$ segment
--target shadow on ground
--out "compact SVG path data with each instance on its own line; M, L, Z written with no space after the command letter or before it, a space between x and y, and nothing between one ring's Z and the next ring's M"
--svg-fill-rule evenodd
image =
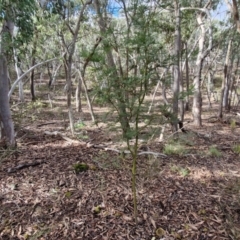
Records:
M88 240L97 239L187 239L240 239L239 225L240 215L240 180L238 155L226 151L220 158L191 153L184 156L173 156L165 158L156 158L148 156L141 156L138 160L138 175L137 179L138 193L138 216L136 225L133 216L133 209L131 187L131 159L128 155L124 158L115 153L81 143L70 144L57 136L50 136L28 132L28 136L20 145L18 151L9 155L0 166L0 235L2 239L84 239ZM23 163L41 161L38 166L24 168L9 174L8 170ZM76 174L73 165L77 163L86 163L90 168L86 171Z

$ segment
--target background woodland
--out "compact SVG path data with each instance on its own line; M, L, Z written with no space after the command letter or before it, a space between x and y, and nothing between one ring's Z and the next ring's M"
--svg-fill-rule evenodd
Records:
M133 0L89 0L85 1L75 0L0 0L1 39L0 44L0 148L1 185L0 236L4 239L222 239L240 239L239 214L239 156L240 152L239 135L240 116L239 107L240 100L239 69L239 39L240 27L239 10L240 2L236 0L194 0L157 1Z

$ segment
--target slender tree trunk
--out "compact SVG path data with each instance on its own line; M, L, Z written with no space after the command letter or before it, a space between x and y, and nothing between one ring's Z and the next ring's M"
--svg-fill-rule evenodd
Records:
M23 81L21 81L23 80L19 81L18 85L19 91L19 98L20 102L24 102L24 94Z
M18 57L16 51L16 50L17 49L13 48L13 52L14 60L15 69L17 76L18 79L22 74L22 72L19 65L21 63L18 61ZM20 80L18 84L19 90L19 98L20 102L24 102L24 97L23 84L22 79L21 82Z
M20 63L18 59L17 53L15 48L13 46L13 51L14 63L15 69L17 76L18 79L22 74L22 72L19 65L20 65ZM22 79L21 82L20 80L18 84L19 92L19 98L20 102L24 102L24 95L23 84ZM12 37L12 45L14 41L13 32L13 28L11 33ZM13 27L14 29L14 24Z
M167 88L165 83L163 81L161 85L162 89L162 95L164 103L164 104L168 105L169 103L167 97L167 93L166 92Z
M78 85L76 93L76 98L77 108L80 113L81 109L81 100L80 96L82 87L82 83L83 84L86 96L90 111L93 123L94 121L95 123L95 118L94 116L93 109L90 98L88 94L87 88L85 80L85 75L86 69L91 58L94 54L95 51L102 39L100 37L96 39L96 42L91 52L87 58L86 59L81 70L78 68L77 67L77 71L79 74L79 78Z
M65 56L65 67L66 83L66 87L67 103L70 126L70 129L73 136L74 134L74 120L72 106L72 99L71 101L72 93L72 83L71 79L72 69L72 61L70 55L69 57Z
M231 93L229 97L229 107L230 109L232 105L232 101L234 104L233 97L234 87L235 85L237 73L239 65L240 58L238 57L236 66L232 79L230 88L231 92Z
M224 91L227 81L228 71L228 67L230 55L232 42L232 39L230 39L228 45L227 55L226 56L224 68L224 77L222 81L222 83L220 95L219 109L218 116L221 120L223 116L223 103Z
M226 111L230 111L230 104L229 106L230 101L229 97L232 83L233 81L233 66L236 55L237 54L233 54L232 56L230 65L227 70L227 78L225 87L224 91L223 102L223 107L224 107Z
M174 131L177 132L178 130L178 102L179 94L180 74L180 56L181 42L181 38L180 21L181 23L180 11L179 2L176 0L175 1L175 15L176 19L175 38L175 58L174 73L173 92L173 106L172 104L173 112L173 123Z
M72 81L71 81L73 57L75 50L77 40L79 33L80 28L84 13L88 4L89 6L92 2L92 0L87 0L83 5L80 12L77 20L75 29L73 31L71 28L72 38L71 45L68 47L66 44L63 34L61 36L63 45L65 46L66 50L66 54L64 54L65 64L66 81L67 93L67 104L69 116L70 126L71 132L73 136L74 134L74 122L72 106L71 98L72 94ZM68 27L70 28L68 22L65 22Z
M212 49L212 28L211 23L210 21L210 25L208 28L209 34L208 39L209 45L208 43L208 48L204 51L205 36L206 34L205 24L203 20L207 17L210 19L211 17L209 10L209 9L211 5L211 0L209 0L205 5L203 8L181 8L181 10L193 9L198 11L197 16L197 22L201 30L201 31L198 43L199 43L199 49L196 64L196 71L193 83L194 87L193 105L192 109L193 119L194 125L199 126L203 125L202 124L201 114L202 108L201 85L200 83L201 79L201 75L203 63L205 59Z
M14 130L13 121L12 119L8 97L9 86L7 74L7 66L6 59L3 54L0 54L0 118L2 122L3 134L2 138L6 137L7 144L11 146L15 146L16 143L14 134Z
M194 89L193 104L192 111L194 123L194 125L198 126L202 126L201 112L202 106L202 99L200 86L201 74L201 64L199 67L198 65L197 74L194 79L193 83L194 85Z
M82 85L83 85L86 97L90 112L92 120L92 122L95 122L95 118L93 108L90 97L88 94L87 87L84 76L83 71L82 73L79 69L78 71L80 79L79 81L81 81Z
M82 112L81 96L82 88L82 81L80 77L80 76L76 79L78 79L78 83L77 85L75 97L76 99L76 106L77 112L80 112L78 113Z
M32 101L35 101L36 99L34 85L34 71L35 73L34 68L31 72L30 77L30 88L32 99ZM35 64L35 57L33 57L32 62L32 66L36 65Z
M229 108L229 95L231 80L231 66L230 68L229 66L227 75L226 80L223 97L223 107L224 107L226 111L227 111L231 110Z
M212 84L213 86L212 81L212 74L210 69L208 73L207 84L207 90L208 104L208 108L209 110L212 106L211 102L212 90Z
M14 24L10 21L8 21L3 23L3 27L1 35L1 43L0 50L1 48L0 57L0 117L1 123L0 121L1 135L1 139L5 138L6 140L7 145L14 147L16 144L15 138L14 127L12 118L11 114L10 105L8 97L9 85L8 74L7 61L5 56L5 52L8 47L8 44L5 39L7 34L12 34L11 30L13 31Z
M151 103L148 110L148 114L150 114L155 98L157 91L160 85L162 85L162 96L165 103L168 104L167 98L166 95L166 88L164 82L163 84L163 80L162 80L165 74L168 70L168 68L166 68L162 73L160 77L159 78L158 82L156 86L153 94Z
M185 45L186 51L185 55L186 57L186 61L185 59L186 63L186 90L188 94L187 95L185 103L185 111L189 111L189 70L188 55L188 45L186 41Z
M37 46L37 42L38 34L36 29L35 32L35 38L33 42L32 58L31 65L32 66L34 66L36 63L36 54ZM35 69L33 69L30 75L30 90L32 98L32 101L35 101L36 99L34 85L34 75Z
M196 74L193 81L194 87L193 106L192 110L194 125L199 126L199 127L202 126L202 121L201 117L202 105L201 87L200 83L201 79L201 75L203 62L203 58L204 44L206 32L205 27L203 20L203 15L202 13L198 13L197 17L197 21L201 29L201 35L199 41L199 51L196 64Z
M61 62L56 68L53 73L52 76L52 80L53 81L49 82L49 88L51 88L55 83L58 72L60 69L62 65Z
M238 9L238 5L236 0L232 0L232 2L231 4L229 0L225 0L225 1L228 6L230 11L231 11L232 17L236 25L236 29L240 34L240 21Z
M184 104L184 100L182 97L179 101L179 113L181 122L185 121L184 120L184 115L185 111ZM183 76L181 70L180 71L180 81L179 86L180 94L183 93Z
M47 64L47 68L49 80L48 85L50 89L52 84L53 79L53 75L51 71L51 64L49 64L51 63ZM52 67L53 69L53 64Z

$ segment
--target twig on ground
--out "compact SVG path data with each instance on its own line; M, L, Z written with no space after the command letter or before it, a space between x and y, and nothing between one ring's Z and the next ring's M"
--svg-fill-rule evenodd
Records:
M144 152L139 152L138 155L145 155L143 154L149 155L153 155L157 157L166 157L168 156L162 153L149 151L142 151Z
M33 166L37 166L41 164L46 163L45 161L40 161L40 162L24 163L21 164L17 166L12 168L8 168L7 171L9 173L13 173L17 171L18 170L19 170L29 167Z
M185 123L184 127L180 128L176 131L169 135L166 139L167 140L174 135L179 132L184 128L185 128L186 125L190 124L190 122L186 124ZM163 141L164 141L164 140L163 139Z
M52 132L46 131L43 132L47 135L54 136L59 136L68 142L73 143L82 143L80 141L71 139L68 137L67 137L63 134L57 131ZM85 145L85 142L84 143Z
M166 157L168 156L162 153L155 152L149 151L142 151L137 153L138 156L143 155L153 155L157 157ZM111 148L104 148L105 151L113 151L119 153L130 154L130 151L129 150L125 150L123 151Z
M58 122L50 122L46 123L38 124L37 127L39 127L47 125L56 124Z

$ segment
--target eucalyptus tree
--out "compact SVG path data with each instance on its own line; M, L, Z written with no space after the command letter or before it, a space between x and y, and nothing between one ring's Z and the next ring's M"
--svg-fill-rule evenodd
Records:
M174 117L173 122L174 130L177 131L178 129L178 110L179 100L178 102L179 96L179 92L181 77L182 76L180 68L180 64L181 46L181 18L180 5L178 0L175 0L174 4L175 12L176 23L175 32L175 56L174 73L173 92L173 113ZM183 107L181 104L181 109L183 112ZM182 113L182 117L183 119L183 115Z
M233 78L234 72L234 66L237 59L238 62L238 55L236 51L234 51L234 49L238 49L239 45L239 40L238 38L238 42L234 44L234 42L231 43L232 46L231 47L230 52L232 52L229 61L229 67L226 73L227 76L226 79L225 89L223 99L223 106L225 109L225 110L229 111L231 107L231 96L230 91L233 89L230 87L234 85L234 76ZM236 70L238 67L239 66L236 66Z
M181 12L181 64L182 88L182 92L185 93L184 104L184 110L182 114L180 111L180 115L181 117L184 111L189 111L190 109L190 99L189 97L192 93L191 88L192 90L192 83L190 80L190 75L189 71L190 65L193 65L197 55L197 51L196 50L198 42L198 28L196 28L196 20L195 16L192 12L192 10L185 10ZM181 1L181 7L188 7L189 5L190 4L185 1ZM181 118L183 121L182 116Z
M34 31L34 36L32 44L31 55L30 54L31 58L30 57L31 61L30 66L34 66L36 64L36 60L37 48L38 42L40 42L38 38L39 36L39 34L37 28L35 28ZM30 80L30 90L32 98L32 101L35 101L36 100L34 84L34 77L35 69L33 69L32 73L31 71Z
M96 61L97 58L95 57L94 56L96 50L100 43L102 39L101 37L97 37L95 42L91 50L86 52L85 51L85 56L82 54L85 58L83 62L84 63L76 63L77 67L77 72L79 76L79 79L78 84L76 90L76 107L78 112L80 112L82 111L81 106L81 95L82 85L83 85L86 96L87 101L92 119L92 120L94 123L96 122L93 110L92 102L91 101L88 93L86 81L85 77L87 70L87 66L92 62ZM81 58L78 59L81 60Z
M207 1L203 1L195 2L191 1L191 3L188 1L183 1L185 6L180 9L183 11L190 10L196 12L196 20L199 27L200 31L199 35L197 36L198 40L198 53L195 66L196 66L194 79L193 82L194 91L193 104L192 111L194 124L198 126L202 125L201 113L202 111L202 95L201 91L202 71L204 65L204 61L208 55L209 55L213 48L212 25L212 19L210 11L215 9L219 2L220 1L213 1L209 0Z
M172 56L172 62L167 63L174 66L173 79L173 90L172 115L174 115L172 122L175 126L175 130L177 130L178 117L179 113L181 120L183 120L184 114L183 99L191 93L189 81L188 66L189 58L194 59L195 55L191 54L197 50L197 55L195 59L196 62L195 67L195 75L193 83L194 89L193 107L192 110L194 122L197 125L201 126L201 103L202 99L201 94L201 76L204 60L211 50L212 48L211 23L211 18L210 13L211 7L210 1L206 2L205 1L197 2L184 0L180 1L174 1L174 7L170 1L168 5L166 0L164 8L162 5L163 11L168 13L168 16L164 16L165 20L169 18L168 28L171 35L169 43L166 44L165 47L169 45L170 53ZM187 85L186 93L183 92L183 72L186 66L186 87ZM175 27L175 38L172 31L170 29ZM199 26L200 32L196 26L196 22ZM175 8L175 15L171 14ZM207 29L209 34L207 37L206 33ZM164 31L162 35L167 35ZM174 21L176 22L170 26L170 25ZM208 39L208 47L206 45ZM182 55L185 51L186 55ZM181 91L178 90L180 86ZM183 33L183 40L182 37L182 31ZM178 10L179 8L179 13L177 14ZM198 44L198 50L196 47Z
M33 31L33 22L32 17L36 8L36 2L31 0L18 0L8 1L0 0L0 19L2 23L1 39L0 54L0 109L1 131L1 138L5 138L6 142L9 146L15 146L16 144L13 123L8 96L9 87L8 76L8 67L7 56L11 54L11 50L16 46L24 42L28 42L31 38ZM16 37L14 37L14 27L19 27L18 33Z
M232 50L233 52L231 62L229 73L229 79L227 87L228 87L228 96L223 96L225 97L225 101L227 101L227 104L225 108L227 107L226 111L227 110L230 110L232 106L237 105L238 105L240 101L239 99L239 95L237 91L238 88L237 87L239 74L238 71L240 62L240 58L238 54L239 44L239 34L237 34L237 41L234 41L232 45Z
M72 104L72 70L73 60L80 29L84 20L84 18L88 5L91 5L92 0L88 0L83 3L80 1L67 1L61 0L59 1L50 1L51 3L50 8L53 14L57 14L61 20L62 24L58 34L61 41L64 54L63 53L64 62L64 66L66 78L66 84L67 102L70 124L70 128L73 136L74 134L74 124Z
M34 18L35 22L35 26L33 38L32 42L27 49L26 56L28 56L29 66L30 67L34 66L37 62L44 61L58 57L62 55L61 46L57 33L59 29L59 19L56 15L52 15L47 12L42 11L40 8L39 10ZM57 74L62 64L60 59L56 59L47 63L46 66L48 70L49 78L49 88L51 88L52 84L55 82ZM36 99L34 87L34 83L35 69L31 72L30 79L30 86L32 98L33 102ZM47 48L46 46L47 43Z
M240 34L240 20L238 6L238 2L235 0L225 0L225 1L228 6L232 16L232 18L236 26L237 33L238 31Z
M166 1L165 4L163 13L168 11L168 16L163 16L171 22L175 21L174 28L175 26L175 37L171 30L170 45L168 42L165 46L169 46L170 52L172 56L172 61L167 64L173 65L175 70L173 73L173 96L172 109L174 117L172 120L175 126L175 131L177 128L177 118L179 114L182 120L184 115L183 98L188 97L191 91L189 80L189 71L188 65L190 59L191 63L195 60L193 87L193 106L192 111L194 123L196 125L201 126L201 120L202 98L201 94L202 71L205 59L212 50L213 46L212 41L212 28L210 10L214 9L218 3L218 1L190 1L185 0L180 1L174 1L176 7L172 6L171 2ZM183 72L186 67L186 93L183 92ZM170 13L176 11L177 5L180 10L178 14L174 15ZM175 51L172 50L175 42ZM196 23L200 27L196 28ZM164 31L162 35L167 35ZM171 29L170 25L167 29ZM181 90L179 92L179 85ZM183 55L184 51L186 55Z
M229 111L231 107L231 97L233 96L232 91L234 91L235 79L235 75L238 68L239 60L238 52L239 46L239 38L240 36L234 31L230 31L230 33L228 28L229 33L225 40L225 45L224 50L225 60L223 68L223 76L221 89L220 96L219 108L218 117L221 119L223 116L223 108L225 108L225 110Z
M223 116L223 109L224 105L228 110L230 106L229 105L230 101L228 95L229 95L230 79L229 81L230 75L230 69L229 62L231 58L231 55L233 55L232 59L234 56L233 51L231 51L232 47L232 44L234 35L232 33L232 35L228 41L229 41L224 65L224 77L222 83L220 97L219 109L218 116L220 118L224 117ZM230 0L225 0L225 1L228 6L232 16L233 22L235 24L237 33L240 33L240 21L238 8L238 4L236 0L228 1ZM234 83L232 83L232 86L234 86Z

